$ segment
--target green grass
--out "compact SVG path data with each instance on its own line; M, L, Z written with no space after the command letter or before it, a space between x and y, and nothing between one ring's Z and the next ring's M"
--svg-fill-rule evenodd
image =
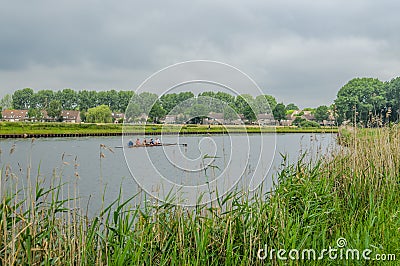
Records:
M61 123L36 123L14 122L0 122L0 135L21 134L66 134L115 133L127 132L140 134L144 132L149 133L176 133L180 132L185 133L200 133L198 134L235 132L236 133L258 133L263 132L268 133L272 132L287 133L327 133L337 132L337 128L326 127L316 128L279 127L274 127L244 126L229 126L213 125L209 129L207 125L161 125L157 124L135 125L128 125L124 127L122 124L83 124Z
M15 176L4 168L1 174L0 237L0 260L2 265L41 264L47 265L243 265L382 265L377 261L351 260L331 260L326 255L324 260L310 261L281 261L275 257L271 260L260 260L257 256L258 250L266 246L270 249L314 249L320 252L323 248L336 247L337 238L345 237L348 248L361 250L372 249L372 257L379 253L395 254L398 260L383 265L399 265L400 253L400 200L399 196L400 182L400 131L396 128L383 128L375 133L376 138L355 138L355 145L341 149L331 156L310 164L302 160L292 164L283 163L282 169L277 175L279 183L274 192L262 191L249 195L239 191L234 191L210 205L188 208L157 202L134 207L132 199L124 200L120 197L111 205L105 208L93 218L88 218L80 208L78 200L64 200L61 196L63 189L61 176L55 175L50 190L39 183L23 189Z

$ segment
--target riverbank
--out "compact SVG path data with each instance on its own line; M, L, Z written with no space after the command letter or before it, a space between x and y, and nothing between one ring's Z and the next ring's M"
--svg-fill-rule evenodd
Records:
M283 163L283 169L276 173L279 181L273 192L263 190L251 195L238 191L233 191L211 205L188 208L151 200L144 202L142 206L133 205L132 199L117 198L113 205L107 206L93 218L87 218L86 203L73 199L65 200L61 195L68 195L62 185L62 176L53 176L51 189L43 185L42 181L32 181L34 186L21 189L23 176L18 176L20 172L10 173L11 169L1 172L0 235L0 265L28 264L64 265L217 265L365 265L377 259L385 260L385 265L397 265L400 258L400 220L399 177L400 153L400 131L384 128L375 130L379 138L355 137L356 143L312 164L301 160L293 164Z
M0 138L11 138L66 137L101 136L118 136L123 134L134 135L183 134L225 134L229 133L233 134L250 133L271 133L275 132L280 133L337 133L338 129L334 127L308 128L288 127L272 127L266 126L262 127L256 126L231 126L213 125L209 127L206 125L161 125L157 124L135 125L109 124L83 124L61 123L36 123L14 122L0 122Z

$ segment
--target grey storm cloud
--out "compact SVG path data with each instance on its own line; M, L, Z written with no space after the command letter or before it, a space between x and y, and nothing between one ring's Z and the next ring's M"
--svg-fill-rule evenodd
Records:
M389 80L399 75L400 61L399 35L400 17L396 14L400 7L400 2L387 0L380 1L366 0L345 1L341 0L239 1L44 1L1 1L0 18L0 95L23 87L60 89L67 87L78 89L133 89L154 72L171 64L194 59L206 59L220 61L233 65L250 75L266 93L274 95L279 101L294 102L303 107L332 103L338 90L353 77L366 76Z

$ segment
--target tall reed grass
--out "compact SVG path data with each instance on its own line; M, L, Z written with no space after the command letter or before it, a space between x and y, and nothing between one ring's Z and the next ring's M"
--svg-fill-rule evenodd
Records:
M49 187L34 179L31 186L22 185L21 178L4 167L1 172L0 239L0 260L2 265L379 265L376 261L332 259L326 257L322 260L279 260L276 256L265 260L258 258L259 249L314 249L318 251L337 246L336 240L341 237L347 240L347 247L360 250L371 249L374 254L395 254L400 261L400 130L396 128L375 129L372 137L359 136L355 132L351 145L339 149L333 154L314 163L300 159L296 164L287 164L284 157L282 168L277 174L279 183L273 191L259 191L250 195L240 191L233 191L212 204L190 208L146 200L140 207L133 204L133 198L124 201L121 196L94 217L89 218L79 200L76 191L65 191L61 174L55 173ZM390 261L386 265L400 265L399 261Z

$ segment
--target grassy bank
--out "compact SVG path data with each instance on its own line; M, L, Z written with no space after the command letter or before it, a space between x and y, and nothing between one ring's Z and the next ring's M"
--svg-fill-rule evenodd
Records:
M2 265L38 264L51 265L217 265L382 265L377 261L330 259L326 253L322 260L279 260L275 252L271 259L260 260L257 255L259 248L297 250L314 249L319 252L330 247L336 248L338 238L346 238L346 248L359 250L370 249L372 259L377 254L395 254L398 260L384 265L399 265L400 255L400 200L399 196L400 180L400 130L386 128L377 130L376 135L380 138L355 138L355 145L340 150L331 157L322 159L314 165L301 160L292 165L285 165L278 174L279 184L273 193L260 191L252 196L239 191L233 192L209 206L199 206L193 209L160 203L147 203L141 207L132 206L131 201L118 198L113 205L106 208L94 218L88 218L78 202L73 200L65 201L61 198L63 188L59 176L54 176L52 189L45 189L39 184L22 189L17 177L6 168L1 173L0 238L0 260Z
M226 126L214 125L209 128L207 125L157 125L148 124L144 126L142 125L128 125L123 128L123 125L119 124L83 124L61 123L33 123L11 122L0 122L0 135L17 134L88 134L111 133L121 133L124 129L124 132L135 133L140 134L144 132L149 133L159 133L163 132L170 133L176 133L180 132L185 133L221 133L225 132L246 133L274 132L285 133L322 133L337 132L337 128L326 127L318 128L277 127L270 127L248 126L244 127L240 126Z

